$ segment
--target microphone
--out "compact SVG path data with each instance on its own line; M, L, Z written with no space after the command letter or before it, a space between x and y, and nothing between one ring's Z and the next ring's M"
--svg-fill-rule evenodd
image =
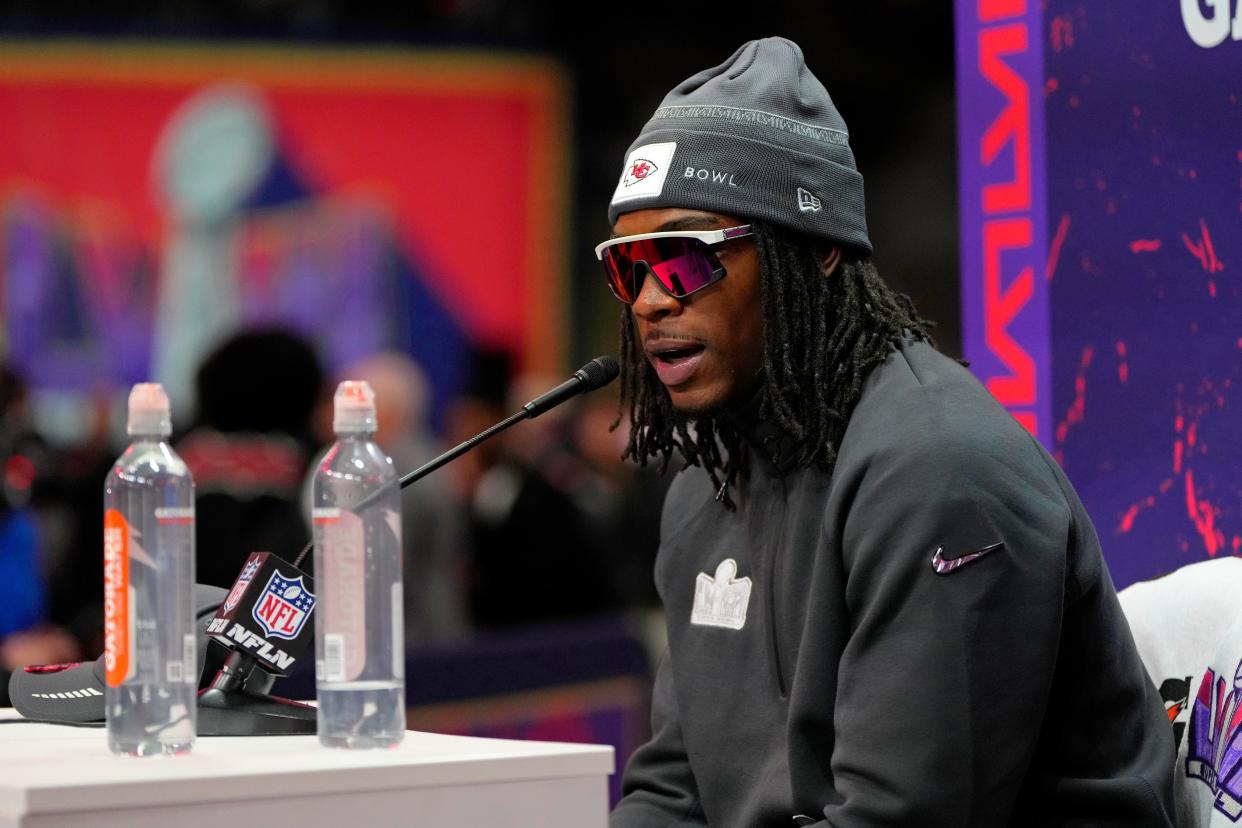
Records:
M313 626L309 623L317 601L311 577L269 552L254 552L249 557L236 581L207 628L207 635L233 651L249 653L268 673L278 676L288 676L297 660L313 640Z
M231 652L209 687L198 693L199 727L224 736L302 734L315 732L316 711L310 706L269 695L276 676L287 676L314 638L311 620L317 601L311 576L268 552L253 552L232 587L206 628L207 635Z
M570 379L526 404L512 415L403 476L398 480L401 489L460 456L479 444L525 419L532 419L580 394L600 388L615 380L620 370L616 359L606 354L592 360L576 371ZM357 511L367 506L385 490L381 489L349 508ZM292 565L297 568L313 547L313 540L303 548Z
M570 379L524 405L523 410L527 412L528 417L532 419L579 394L594 390L609 383L619 375L619 365L613 357L605 355L591 361L576 371Z

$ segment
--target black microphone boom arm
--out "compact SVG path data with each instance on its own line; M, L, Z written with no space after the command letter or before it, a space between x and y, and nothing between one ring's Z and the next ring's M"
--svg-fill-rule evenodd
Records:
M570 379L526 404L518 411L482 432L467 440L400 478L399 487L403 488L450 462L495 435L526 419L532 419L580 394L600 388L612 382L619 374L619 367L614 357L605 355L596 358L579 369ZM356 511L367 506L385 490L381 489L371 494L350 508ZM293 564L297 568L313 547L313 540L303 548Z

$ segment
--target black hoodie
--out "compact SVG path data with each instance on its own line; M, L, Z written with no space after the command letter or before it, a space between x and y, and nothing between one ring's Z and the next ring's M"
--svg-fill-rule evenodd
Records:
M871 374L850 420L833 474L797 464L797 445L751 409L735 416L751 451L750 474L733 494L738 511L723 509L702 469L681 472L666 497L655 577L667 614L669 649L657 675L653 699L653 739L636 752L625 771L623 799L611 818L613 828L710 825L714 828L907 826L1106 825L1171 826L1173 734L1135 648L1089 518L1059 466L964 368L923 343L906 343Z

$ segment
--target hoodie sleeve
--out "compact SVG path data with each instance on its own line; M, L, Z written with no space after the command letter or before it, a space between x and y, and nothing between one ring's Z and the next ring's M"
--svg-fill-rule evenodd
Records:
M671 657L666 653L657 671L652 698L652 738L635 752L626 767L623 779L623 796L610 818L610 828L706 828L707 823L701 808L697 786L685 752L678 716Z
M1054 691L1063 625L1070 623L1066 608L1084 597L1076 551L1089 553L1095 590L1113 591L1098 549L1075 550L1081 535L1072 509L1044 457L1030 444L1016 455L946 442L876 458L863 473L839 537L851 634L840 661L831 770L840 799L824 807L820 826L859 828L866 826L984 826L1008 824L1041 745L1042 722L1059 720ZM1131 777L1096 803L1125 825L1153 825L1153 798L1142 779ZM1135 750L1143 750L1147 739L1138 726L1130 737ZM1140 700L1121 700L1128 711L1142 710L1142 688L1134 686ZM1062 791L1050 791L1044 801L1051 807ZM1110 669L1105 662L1074 667ZM1090 681L1091 669L1071 672ZM1126 745L1109 748L1125 754Z

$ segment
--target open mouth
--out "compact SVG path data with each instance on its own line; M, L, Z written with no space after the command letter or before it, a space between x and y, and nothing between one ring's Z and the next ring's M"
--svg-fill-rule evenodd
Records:
M651 342L648 347L648 354L652 364L661 382L667 387L674 388L690 381L698 370L705 351L705 346L699 343L684 341Z
M666 365L671 365L690 358L704 351L704 346L696 343L686 343L675 347L665 347L655 348L650 351L651 356L656 360Z

